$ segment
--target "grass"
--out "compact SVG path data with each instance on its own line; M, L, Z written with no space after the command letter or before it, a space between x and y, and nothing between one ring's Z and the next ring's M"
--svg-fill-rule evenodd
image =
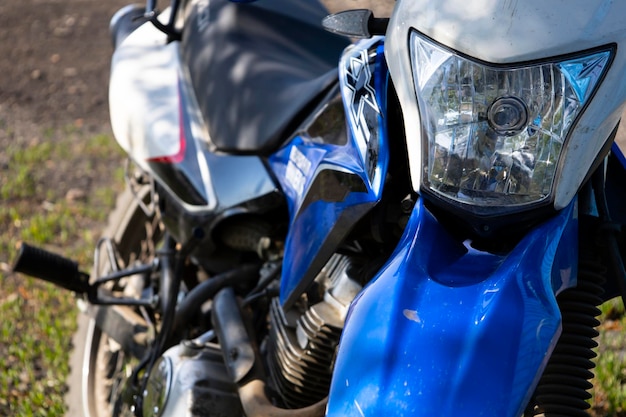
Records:
M602 305L602 323L600 331L598 355L596 362L594 386L594 396L591 401L595 415L602 416L626 417L626 314L622 301L618 297Z
M0 400L0 414L8 416L63 416L65 409L63 399L66 389L64 382L69 372L68 361L71 337L76 328L76 311L70 295L49 285L43 284L30 279L19 279L2 290L4 294L15 294L4 297L0 306L0 313L4 319L0 323L1 340L11 342L1 346L0 367L3 371L0 381L0 390L3 394Z
M105 135L89 136L76 127L57 130L47 130L41 133L42 139L24 143L14 141L0 153L0 242L0 371L0 416L63 416L65 412L63 397L67 390L65 380L69 373L68 361L71 348L71 338L76 329L76 308L72 294L41 281L9 273L10 265L16 254L16 243L23 241L49 249L77 260L83 269L88 270L92 261L92 248L121 187L123 171L121 167L122 154L113 140Z

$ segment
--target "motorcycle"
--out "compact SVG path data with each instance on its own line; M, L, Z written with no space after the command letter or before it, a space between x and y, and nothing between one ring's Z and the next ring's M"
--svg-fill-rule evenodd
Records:
M54 283L77 293L88 321L82 384L85 416L337 416L480 415L493 416L587 416L599 303L626 293L623 198L626 159L614 141L626 97L623 4L601 0L564 2L526 1L397 0L391 18L374 17L370 10L351 10L331 15L316 1L175 0L160 14L154 1L122 9L110 23L114 45L110 84L111 122L116 139L129 156L126 172L127 190L121 195L103 238L97 241L91 277L72 260L24 244L13 269Z

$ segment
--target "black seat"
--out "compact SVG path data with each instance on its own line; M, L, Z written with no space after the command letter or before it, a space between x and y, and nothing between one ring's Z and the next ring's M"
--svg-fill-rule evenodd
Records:
M268 153L277 148L305 117L307 112L325 90L336 82L338 61L343 50L349 43L346 39L326 32L321 26L321 20L328 12L317 0L264 0L251 4L237 4L224 0L212 0L203 6L195 5L183 35L183 58L189 68L193 86L213 144L218 150L234 153Z

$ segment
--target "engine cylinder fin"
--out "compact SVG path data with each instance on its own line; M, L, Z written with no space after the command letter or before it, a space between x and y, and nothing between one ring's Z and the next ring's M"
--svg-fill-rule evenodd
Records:
M331 381L333 362L343 327L347 305L352 300L344 295L360 290L360 285L346 275L352 264L349 257L335 254L319 273L316 281L324 293L322 300L312 305L307 305L300 310L294 308L288 311L284 311L277 297L270 302L270 335L267 346L268 351L267 362L271 385L287 408L301 408L317 402L327 396ZM335 289L340 296L332 296Z
M270 311L271 339L276 342L270 344L270 357L275 359L271 361L270 372L273 382L287 406L297 408L304 406L303 402L314 403L325 397L327 393L331 375L328 355L320 354L314 342L310 342L305 349L300 348L295 333L281 312L282 308L279 303L278 299L273 299Z
M321 355L314 351L310 352L308 356L302 356L305 351L299 347L294 335L287 330L286 323L280 321L274 314L272 317L272 327L273 335L276 339L278 348L277 353L282 363L290 369L294 369L300 372L308 371L309 372L315 372L316 368L326 369L328 363L324 362L320 363L320 359L326 359L326 356ZM275 304L273 311L280 307ZM277 303L276 299L273 303Z

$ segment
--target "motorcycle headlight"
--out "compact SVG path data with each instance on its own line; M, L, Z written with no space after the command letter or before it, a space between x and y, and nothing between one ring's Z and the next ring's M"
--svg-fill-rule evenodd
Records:
M610 51L599 51L547 61L504 66L475 61L438 45L418 32L413 31L410 40L410 50L414 82L423 130L423 186L440 196L472 206L479 212L488 206L523 206L540 202L548 198L556 180L558 163L569 133L586 104L597 88L610 60Z

